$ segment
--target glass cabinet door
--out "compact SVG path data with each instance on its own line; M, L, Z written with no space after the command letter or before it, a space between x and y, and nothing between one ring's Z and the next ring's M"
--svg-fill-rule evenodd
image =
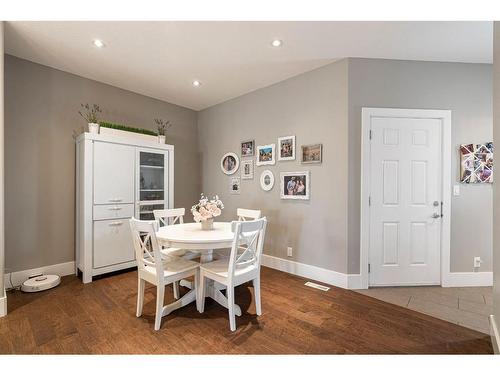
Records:
M153 210L168 208L168 198L167 185L168 172L167 151L160 151L144 150L140 149L138 152L138 197L138 210L137 215L140 220L154 220Z

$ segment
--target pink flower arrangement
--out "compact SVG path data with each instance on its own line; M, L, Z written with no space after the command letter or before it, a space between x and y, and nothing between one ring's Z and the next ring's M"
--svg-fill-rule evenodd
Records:
M209 220L221 215L224 206L222 202L217 195L210 200L202 193L201 198L198 203L192 206L191 211L193 215L194 221L199 222Z

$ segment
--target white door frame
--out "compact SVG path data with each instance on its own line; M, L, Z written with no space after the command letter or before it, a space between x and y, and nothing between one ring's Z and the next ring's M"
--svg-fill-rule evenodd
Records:
M369 275L368 271L370 234L370 208L369 204L370 188L370 147L370 121L372 117L397 117L441 120L442 128L442 187L443 215L441 222L441 286L448 286L450 275L450 257L451 189L451 110L405 109L381 108L362 108L361 183L361 207L360 230L360 265L361 287L366 290L369 286Z

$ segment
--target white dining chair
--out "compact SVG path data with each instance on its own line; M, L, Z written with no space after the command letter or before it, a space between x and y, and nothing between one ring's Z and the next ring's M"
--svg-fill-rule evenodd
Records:
M237 215L238 221L242 221L255 220L260 218L261 216L261 211L259 210L247 209L241 208L237 208ZM229 257L227 250L228 249L224 249L222 250L214 251L213 256L214 260L228 259Z
M247 221L248 219L253 220L259 219L261 216L261 211L259 210L247 209L241 208L237 208L237 213L238 221Z
M175 208L173 209L168 209L154 210L153 213L154 217L158 224L158 228L168 225L183 224L184 222L183 218L185 214L185 208ZM200 255L198 252L190 251L178 248L166 247L162 246L161 253L167 256L172 256L181 257L185 259L191 260L199 257ZM174 292L174 298L177 299L179 298L179 283L175 282L173 286Z
M165 257L161 252L159 244L156 237L156 232L158 229L156 221L142 221L131 217L130 222L138 270L138 295L136 316L140 317L142 314L144 298L145 282L148 282L156 286L157 290L156 302L155 331L160 328L162 317L168 314L172 311L184 305L188 301L187 294L180 299L168 305L163 306L164 300L165 286L191 276L195 277L195 288L199 278L199 263L189 260L177 257ZM196 288L188 293L196 293ZM200 301L196 299L198 307Z
M261 316L260 275L260 270L264 239L267 223L266 217L252 221L232 221L232 231L234 235L231 251L229 259L223 259L200 265L200 285L198 291L199 310L202 314L204 310L205 288L205 279L210 279L226 286L227 293L230 326L231 332L236 329L234 305L235 301L235 287L249 281L253 281L254 291L254 296L257 315Z

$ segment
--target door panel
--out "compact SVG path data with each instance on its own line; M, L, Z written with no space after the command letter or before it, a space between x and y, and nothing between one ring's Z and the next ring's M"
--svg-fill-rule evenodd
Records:
M440 213L440 206L434 206L434 201L441 202L441 121L437 119L427 119L396 117L372 117L370 126L372 133L370 156L370 195L371 199L370 212L370 285L407 285L440 284L440 242L441 218L433 218L433 214Z
M94 204L127 203L134 203L134 177L135 155L135 147L101 142L94 142Z
M114 219L112 220L94 221L94 235L93 258L93 267L97 268L133 261L135 257L132 238L128 221L128 219Z

